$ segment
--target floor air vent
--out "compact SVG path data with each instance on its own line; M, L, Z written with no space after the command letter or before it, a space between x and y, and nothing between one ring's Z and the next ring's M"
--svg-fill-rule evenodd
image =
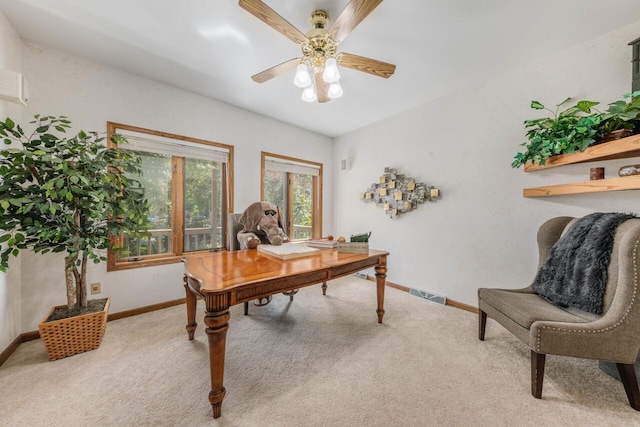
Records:
M410 288L410 294L439 304L446 305L446 297L435 294L427 291L419 290L414 288Z

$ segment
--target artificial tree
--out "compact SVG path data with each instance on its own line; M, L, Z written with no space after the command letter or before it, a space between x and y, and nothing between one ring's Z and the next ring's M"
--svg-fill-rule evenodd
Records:
M148 204L144 196L144 190L135 178L141 174L141 159L134 151L107 147L101 133L81 131L70 137L64 136L66 130L71 128L71 122L65 117L44 116L36 115L32 123L34 130L29 134L8 117L4 122L0 121L0 135L8 146L0 149L0 218L0 271L7 271L10 255L17 256L21 250L30 249L37 253L66 252L64 260L68 311L80 312L87 307L87 266L90 260L96 263L106 260L107 249L117 250L111 237L126 233L136 236L144 234L147 227ZM117 135L111 140L118 145L127 143L122 136Z

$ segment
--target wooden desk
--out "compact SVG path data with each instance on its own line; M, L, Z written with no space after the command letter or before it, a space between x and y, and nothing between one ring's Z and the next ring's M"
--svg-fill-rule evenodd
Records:
M213 411L213 418L220 418L222 403L226 392L223 383L226 336L230 316L228 307L247 301L319 283L357 272L370 267L375 267L377 290L377 309L378 323L382 323L384 312L383 306L388 252L371 250L366 254L339 254L334 250L322 250L320 254L283 261L267 255L263 255L254 250L246 250L185 256L185 271L184 284L186 292L187 312L188 323L186 327L189 339L193 340L197 324L195 320L196 301L198 296L204 299L206 308L204 319L209 346L211 389L209 396Z

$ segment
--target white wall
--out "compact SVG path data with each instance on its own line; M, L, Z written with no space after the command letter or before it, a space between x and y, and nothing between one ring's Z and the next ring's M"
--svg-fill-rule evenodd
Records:
M21 266L20 257L11 260L10 268L6 274L0 272L0 351L4 350L20 333L20 272ZM21 59L20 55L21 45L20 38L3 15L0 11L0 70L7 70L21 73ZM18 104L0 100L0 116L3 120L7 117L17 120L21 119L22 107Z
M295 127L222 103L62 52L28 43L23 46L23 71L30 82L31 102L23 117L30 117L34 114L67 115L76 129L106 131L106 122L110 121L220 142L235 146L235 170L235 211L240 211L260 197L260 150L324 163L324 192L323 229L331 229L333 208L330 190L333 186L332 146L330 138ZM112 297L111 313L184 297L182 265L178 264L107 273L105 263L89 269L89 282L102 282L102 296ZM22 286L22 332L36 329L37 323L51 305L65 304L63 256L24 254L23 259Z
M542 116L528 107L532 99L552 107L569 96L609 103L631 90L631 48L626 44L640 35L640 22L595 39L587 41L520 69L508 70L487 81L407 112L335 139L334 164L348 158L353 166L347 171L336 170L334 182L334 235L348 235L362 231L372 231L371 247L390 250L388 280L404 285L434 292L464 303L477 306L477 287L523 287L531 283L537 263L536 231L539 225L550 217L561 215L579 216L595 211L632 211L640 214L640 203L637 191L590 194L530 199L522 198L522 188L589 180L589 167L606 166L606 177L615 176L620 165L640 162L635 159L572 166L525 174L522 169L514 170L509 166L524 139L523 120ZM421 182L441 187L443 197L434 203L428 203L395 219L389 219L379 206L359 200L359 193L364 191L382 175L386 165Z

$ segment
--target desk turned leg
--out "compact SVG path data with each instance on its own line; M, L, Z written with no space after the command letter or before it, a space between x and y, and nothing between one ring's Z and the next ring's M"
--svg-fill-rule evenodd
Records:
M387 268L387 261L386 257L381 257L378 264L375 268L375 272L377 288L377 307L378 323L382 323L382 320L385 312L384 309L384 297L385 287Z
M195 320L196 302L196 296L194 292L189 288L188 283L188 279L186 275L183 276L184 284L186 295L187 314L187 318L188 322L186 328L190 340L194 340L194 334L197 327L197 324Z
M225 355L226 335L228 328L228 322L230 317L229 310L228 295L206 295L206 302L207 309L204 320L207 327L205 331L208 337L210 365L211 385L211 390L209 394L209 400L212 406L213 414L213 418L217 418L221 417L222 402L225 396L226 391L223 385Z

